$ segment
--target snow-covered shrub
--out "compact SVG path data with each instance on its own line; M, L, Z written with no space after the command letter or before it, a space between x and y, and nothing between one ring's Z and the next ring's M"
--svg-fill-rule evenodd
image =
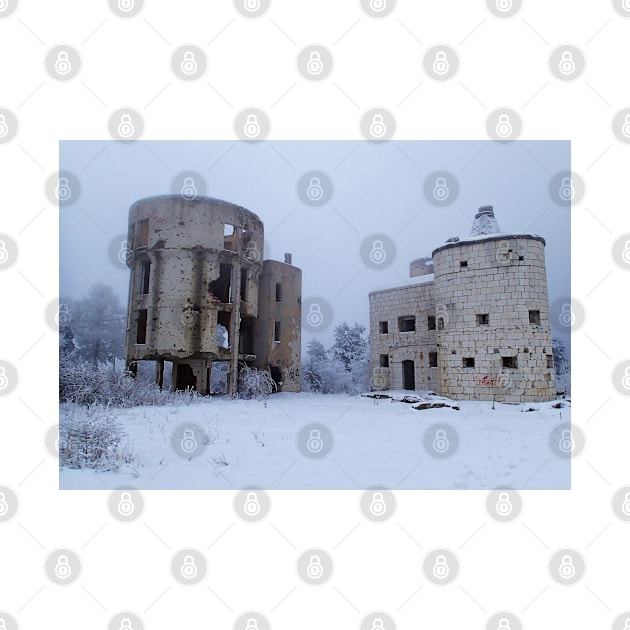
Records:
M60 415L59 440L59 457L60 465L72 468L86 468L102 470L118 470L121 465L133 463L135 457L125 441L126 436L111 409L98 405L85 407L73 406Z
M216 361L212 363L211 373L210 394L225 394L227 390L227 378L229 362L225 361Z
M260 370L246 366L242 366L239 373L238 393L240 397L249 399L253 398L260 399L272 393L277 387L275 382L271 376L270 372L265 370Z
M72 355L62 355L60 361L59 385L61 401L89 405L99 404L120 407L182 403L188 404L198 399L198 392L191 391L171 393L163 390L149 377L134 376L123 368L122 364L106 363L98 363L96 366Z
M322 378L322 368L320 362L311 357L303 364L302 371L302 390L312 392L322 392L323 385Z
M552 348L556 380L556 390L564 392L570 392L571 374L571 369L569 355L563 340L553 338L552 341Z
M362 336L365 332L365 327L359 324L350 325L344 322L334 329L335 340L333 346L327 351L322 343L314 338L309 343L307 347L307 360L303 363L302 376L302 390L327 394L339 394L343 393L356 394L369 390L370 384L370 374L368 340Z

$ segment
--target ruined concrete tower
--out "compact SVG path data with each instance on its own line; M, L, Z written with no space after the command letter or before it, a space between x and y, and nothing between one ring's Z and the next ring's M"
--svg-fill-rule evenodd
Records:
M228 365L226 389L231 395L237 392L239 366L244 364L270 370L280 389L287 391L300 391L301 270L289 264L263 260L264 235L262 222L256 214L235 204L212 198L165 195L142 199L131 206L129 214L129 248L128 265L131 270L127 320L126 359L130 370L136 370L138 361L156 361L157 382L162 386L165 361L172 362L171 389L193 388L204 394L210 393L212 363L223 360Z
M373 389L431 389L443 395L459 399L514 401L531 401L550 400L556 395L545 263L545 240L539 235L501 232L492 207L485 206L480 208L474 219L470 236L462 239L453 237L432 252L433 273L417 284L370 293L370 328Z

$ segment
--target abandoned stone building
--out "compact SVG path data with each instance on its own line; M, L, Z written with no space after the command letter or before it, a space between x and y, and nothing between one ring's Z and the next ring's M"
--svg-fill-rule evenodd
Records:
M125 353L128 368L136 372L140 361L154 361L156 368L156 379L161 388L164 384L165 362L170 370L170 389L192 388L203 394L211 393L212 369L216 362L224 362L225 390L229 395L237 392L239 367L245 365L269 370L280 391L300 392L301 338L301 270L292 265L291 254L285 254L284 262L263 259L264 233L263 224L256 214L240 206L213 198L164 195L142 199L132 205L129 212L128 248L127 263L131 270L129 292Z
M452 238L432 252L432 257L413 260L409 276L419 278L416 283L396 288L375 291L369 294L372 390L403 389L432 390L439 394L457 399L492 400L511 402L551 400L556 394L545 262L545 239L535 234L501 233L491 205L479 209L474 219L470 237Z

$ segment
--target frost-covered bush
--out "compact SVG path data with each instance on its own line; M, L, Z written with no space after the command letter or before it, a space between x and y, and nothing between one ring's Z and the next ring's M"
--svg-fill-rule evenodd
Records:
M369 390L370 370L368 361L358 361L350 363L350 369L347 369L341 361L336 359L316 359L312 358L307 360L302 371L302 390L327 394L339 394L343 393L356 394Z
M136 459L125 440L126 436L111 409L98 405L86 407L74 406L67 409L60 416L59 439L59 457L60 465L72 468L85 468L103 470L118 470L123 464L130 464Z
M89 405L99 404L117 407L131 407L144 405L175 404L181 403L188 404L198 399L198 393L193 391L179 392L168 392L160 389L158 385L148 377L134 376L129 372L113 363L98 363L96 366L72 355L62 355L60 362L59 385L61 401Z
M264 370L260 370L246 366L242 366L239 373L238 393L240 397L250 399L260 399L272 393L277 387L275 382L268 371Z
M346 322L335 328L335 343L328 351L320 341L313 339L309 342L307 349L307 360L303 363L302 376L302 390L327 394L339 394L343 393L356 394L369 390L370 382L370 371L366 340L362 336L365 328L357 324L350 326Z
M228 368L230 362L224 361L216 361L212 363L211 373L210 394L225 394L226 392Z

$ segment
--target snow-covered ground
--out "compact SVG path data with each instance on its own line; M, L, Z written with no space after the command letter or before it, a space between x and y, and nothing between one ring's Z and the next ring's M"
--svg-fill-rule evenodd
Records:
M126 433L136 461L115 472L63 468L60 472L61 489L113 489L125 486L141 489L236 489L251 486L267 489L362 489L378 486L393 489L490 489L500 487L519 489L568 489L570 485L570 454L558 449L558 440L567 438L566 428L570 420L570 403L563 402L561 408L552 408L553 402L513 405L489 402L451 401L415 391L422 399L458 405L458 411L450 407L415 410L412 404L359 396L279 393L260 401L211 397L189 405L142 407L114 410ZM192 435L184 431L194 425L195 448L190 456L181 448ZM316 438L313 452L304 449L310 438ZM62 422L70 407L61 405ZM401 397L415 392L396 392Z

